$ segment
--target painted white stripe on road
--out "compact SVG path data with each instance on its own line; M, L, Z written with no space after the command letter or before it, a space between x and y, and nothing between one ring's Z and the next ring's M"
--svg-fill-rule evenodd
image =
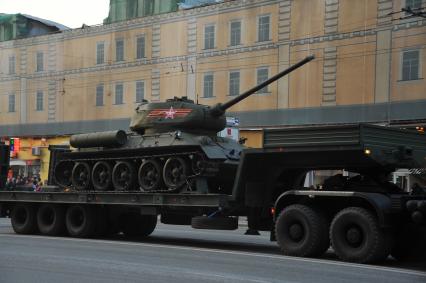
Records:
M319 259L303 258L293 257L281 255L279 256L251 253L247 252L223 250L204 248L199 248L176 246L172 246L160 244L139 243L107 240L88 239L70 238L65 238L31 235L19 235L15 234L11 235L0 234L0 237L7 238L17 238L15 237L28 238L42 240L48 240L65 241L89 243L113 244L117 245L130 246L148 247L170 249L179 250L194 251L215 253L222 254L228 254L246 256L266 258L280 260L287 260L320 264L348 267L354 267L362 269L396 273L410 275L425 277L426 279L426 272L387 267L375 266L360 264Z

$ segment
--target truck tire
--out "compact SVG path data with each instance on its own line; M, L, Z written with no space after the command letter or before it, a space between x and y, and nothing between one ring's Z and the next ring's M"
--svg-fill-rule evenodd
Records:
M77 237L89 237L94 235L96 231L97 226L96 221L96 215L97 217L96 211L93 207L86 205L73 205L68 208L66 214L66 227L68 232L70 236Z
M37 216L37 220L38 228L41 234L45 235L54 236L60 235L64 233L66 228L65 225L65 210L64 206L51 204L44 204L38 209Z
M339 258L346 261L361 263L369 263L385 260L389 254L391 246L384 230L379 227L378 221L376 216L365 208L357 207L349 207L340 211L334 218L331 224L330 231L330 236L333 249Z
M126 236L135 237L141 237L143 238L149 236L155 229L157 222L157 215L140 215L136 213L127 213L122 216L122 220L123 225L121 230Z
M30 204L18 204L13 207L11 214L11 223L14 231L18 234L32 234L37 232L37 224L36 213L37 211L35 206Z
M422 227L413 223L408 224L404 225L397 230L395 244L391 252L392 257L400 261L411 261L426 260L426 227Z
M200 216L196 216L198 217L193 217L191 220L191 224L192 228L197 229L201 229L222 230L236 230L238 227L238 218L234 217L216 217Z
M285 255L307 257L320 256L329 248L330 244L328 233L328 221L326 216L320 212L310 207L303 205L295 204L284 208L277 218L275 225L275 233L277 242L280 248Z

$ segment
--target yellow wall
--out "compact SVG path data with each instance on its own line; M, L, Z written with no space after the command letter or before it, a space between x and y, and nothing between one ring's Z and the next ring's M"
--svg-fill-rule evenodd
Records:
M377 50L377 35L355 36L346 39L324 37L325 19L325 0L303 0L291 1L289 40L278 33L288 29L278 19L285 17L283 2L257 1L236 1L158 16L135 19L130 22L73 30L62 33L35 37L0 43L0 124L43 123L48 121L48 103L49 87L56 86L51 97L55 97L54 122L127 118L131 116L135 107L135 82L143 79L145 83L145 98L165 100L176 96L198 96L199 103L211 105L229 100L229 71L240 70L240 92L245 91L256 84L256 68L268 66L270 77L289 62L294 63L310 54L316 54L316 59L288 76L288 87L277 97L277 82L270 85L268 94L257 94L232 107L229 111L270 110L288 108L321 107L323 102L324 82L324 48L337 47L336 82L336 105L370 104L375 102L377 87L375 78L378 53L391 52L390 95L391 101L407 101L425 98L426 80L400 82L402 50L415 47L421 49L421 77L426 75L425 27L393 28L399 21L395 21L379 28L392 29L392 39L391 50ZM377 29L378 1L364 1L340 0L337 25L338 33ZM271 42L257 42L258 17L262 15L271 15ZM205 24L214 24L216 28L216 49L209 51L204 50L204 28ZM242 22L241 44L238 48L230 47L230 21L238 20ZM214 98L203 98L203 77L206 72L214 72ZM136 60L136 40L139 35L145 35L145 59ZM124 39L124 62L115 62L115 39ZM105 42L105 64L96 65L96 42ZM115 105L115 85L120 82L124 84L124 104ZM13 53L16 57L16 77L7 76L8 59ZM96 85L104 84L104 106L96 107ZM38 89L44 92L44 111L36 111L35 96ZM194 53L190 53L189 43L191 22L194 18L196 39ZM44 73L35 72L37 51L44 52ZM7 113L9 93L16 93L16 112ZM26 67L21 75L21 61L24 55L26 49ZM153 97L153 85L159 84L159 96ZM401 9L401 0L394 0L394 10ZM159 71L161 77L153 83L154 71ZM283 96L288 95L288 103L278 103ZM298 41L305 38L318 39L315 41ZM191 82L192 69L195 73L195 82ZM194 87L197 94L187 93ZM27 98L26 102L20 99L24 94ZM26 109L25 116L20 113L21 109ZM160 48L154 51L156 43ZM153 43L158 38L160 42Z

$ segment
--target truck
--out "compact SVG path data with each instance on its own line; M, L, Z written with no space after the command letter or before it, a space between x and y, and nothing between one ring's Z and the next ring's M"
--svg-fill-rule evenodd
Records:
M234 230L238 228L238 217L247 217L249 229L270 232L271 241L276 241L283 254L301 257L320 257L331 247L340 260L362 263L380 262L390 255L399 260L422 259L426 254L426 180L423 176L407 191L392 183L390 176L398 168L417 169L426 168L426 136L418 132L368 124L311 126L263 129L263 148L242 148L237 154L235 145L227 149L225 140L221 138L199 138L200 144L214 148L219 145L225 150L234 151L229 155L237 158L224 158L218 166L213 157L191 159L191 151L156 151L164 136L173 145L184 142L185 136L178 127L169 132L153 133L153 136L143 136L144 141L151 139L148 149L156 153L155 158L166 167L173 154L181 156L179 162L165 174L157 174L160 170L151 163L145 167L152 157L140 160L138 154L131 155L124 141L116 145L118 132L74 137L83 148L72 150L66 146L50 146L49 182L41 192L0 191L0 217L10 217L13 229L17 234L66 235L73 237L91 237L123 233L128 236L147 237L153 232L159 219L163 224L186 225L199 229ZM120 183L120 178L130 180L129 170L120 171L115 187L111 168L124 163L145 168L140 190L136 190L137 184L129 188L129 182ZM8 147L1 144L0 175L4 176L8 165ZM312 172L325 171L333 173L317 183L307 181ZM162 190L157 180L161 176L169 178L170 187ZM180 168L190 161L194 176L186 176ZM90 182L89 173L96 174L99 189L94 189ZM222 174L228 173L226 189L222 189L220 181ZM103 164L103 170L93 170L99 162L115 162L114 166ZM250 91L226 104L236 103L257 90ZM226 109L220 105L212 108L221 117ZM110 159L97 153L103 150L114 153ZM101 136L105 145L99 144L96 136ZM119 155L122 147L126 149L126 155ZM188 144L184 143L182 148L187 149ZM229 184L230 173L233 180ZM211 171L202 173L207 168Z

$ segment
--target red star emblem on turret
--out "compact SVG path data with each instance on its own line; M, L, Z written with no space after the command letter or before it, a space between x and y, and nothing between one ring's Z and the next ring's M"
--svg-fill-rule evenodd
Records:
M170 109L164 113L166 114L165 119L174 119L174 114L175 116L176 112L173 108L174 107L170 107Z

